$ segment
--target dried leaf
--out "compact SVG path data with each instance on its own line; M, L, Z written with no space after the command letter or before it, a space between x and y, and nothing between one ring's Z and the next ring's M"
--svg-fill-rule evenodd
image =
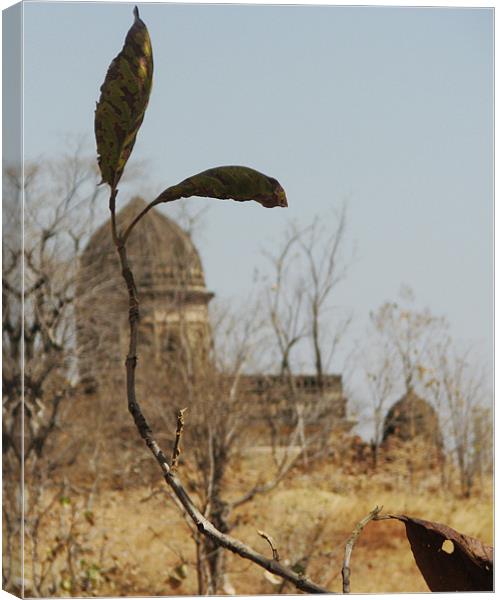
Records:
M175 574L181 579L186 579L188 575L188 567L186 563L182 563L182 564L177 565L174 569Z
M93 511L88 510L84 512L84 517L87 522L92 526L96 525L95 524L95 516L93 512Z
M188 178L179 184L168 189L157 199L157 203L170 201L183 197L197 196L224 199L231 199L241 202L253 200L267 208L288 206L285 191L276 179L267 176L251 168L240 166L223 166L210 169Z
M170 586L173 590L177 590L182 584L182 580L176 575L173 573L168 576L168 577L166 581Z
M390 517L401 521L405 524L406 532L416 563L426 582L432 592L472 591L493 591L493 548L474 538L464 535L445 525L409 517L405 515L390 515Z
M148 31L144 23L139 17L138 8L134 7L134 22L127 34L123 48L111 63L108 69L105 80L100 89L101 95L95 111L95 132L97 145L98 161L103 181L115 189L120 179L127 161L131 153L148 104L152 84L153 66L152 47Z

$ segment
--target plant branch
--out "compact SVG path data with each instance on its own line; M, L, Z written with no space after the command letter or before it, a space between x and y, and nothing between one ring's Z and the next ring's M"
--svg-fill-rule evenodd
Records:
M370 513L357 524L347 542L345 548L344 560L342 569L343 593L350 593L350 561L352 552L357 539L368 522L377 518L383 507L376 506Z
M280 561L280 557L274 541L272 537L267 534L266 532L259 530L256 532L263 538L267 541L272 551L273 559L274 560L278 562Z
M125 281L129 298L129 319L130 333L129 348L126 360L127 398L129 411L133 418L138 431L161 468L165 480L197 528L199 532L210 539L216 544L254 563L292 583L300 590L311 593L329 593L327 590L282 565L273 559L268 559L237 539L221 532L201 514L194 504L178 478L173 472L164 453L159 446L136 398L135 379L135 371L137 363L137 346L139 315L139 305L134 278L128 260L125 243L132 228L147 211L159 202L168 201L165 197L165 192L148 206L130 225L123 236L117 236L115 214L115 201L117 190L111 190L110 205L113 237L120 260L122 275ZM172 192L172 200L179 196L174 197L175 188L169 188Z
M123 244L125 244L131 232L135 226L152 208L161 203L174 201L183 197L182 193L179 186L171 186L165 190L155 199L148 205L134 218L125 231L122 237Z
M184 426L184 412L188 409L186 408L178 410L177 421L176 434L174 446L172 454L171 468L173 472L176 469L179 456L180 456L180 443Z

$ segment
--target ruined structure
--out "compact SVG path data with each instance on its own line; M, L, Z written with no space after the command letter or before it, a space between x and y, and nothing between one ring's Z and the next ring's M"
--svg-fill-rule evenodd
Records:
M437 413L431 405L411 390L392 406L388 412L384 421L383 436L383 441L386 442L393 438L404 442L412 440L418 437L439 447L442 445L442 440Z
M199 371L217 377L215 368L209 363L212 338L207 306L214 295L206 289L201 259L189 235L176 224L154 208L135 227L127 243L128 256L137 286L140 309L137 385L142 397L147 397L153 409L159 406L164 413L169 394L173 398L181 389L174 386L193 384ZM129 336L128 317L128 297L121 274L117 253L111 238L111 227L108 221L93 234L81 256L77 310L77 335L80 379L88 391L122 389L124 385L124 359L127 352ZM239 392L256 419L279 421L285 429L302 419L306 427L313 423L339 422L349 429L353 423L346 421L346 399L343 394L341 377L337 375L324 376L320 390L315 376L284 377L265 375L241 375L239 381ZM117 214L118 228L125 227L146 205L142 199L135 198ZM217 385L223 394L227 386L223 375Z
M213 295L206 289L201 259L189 236L176 224L158 211L152 209L133 230L127 243L129 261L135 278L140 303L139 354L141 365L147 365L151 369L165 369L169 364L173 366L182 356L202 360L206 355L211 339L208 311L208 304ZM77 333L80 379L90 390L106 384L114 385L117 377L123 379L123 362L127 352L129 336L128 321L128 299L116 250L111 239L111 228L109 220L92 235L81 257L77 297ZM141 198L135 198L116 214L119 230L128 224L147 205Z
M270 433L273 442L279 445L287 442L287 436L299 424L308 435L322 432L326 434L325 439L328 439L328 432L349 432L356 422L347 416L347 399L344 394L341 375L323 375L321 390L316 376L300 374L291 376L285 375L242 375L240 382L241 392L254 407L252 418L255 433Z
M323 389L319 390L316 375L297 375L290 377L278 375L241 375L241 382L242 392L252 398L258 406L272 406L271 414L287 425L292 426L296 419L296 408L290 405L289 398L293 395L296 403L308 410L309 420L318 420L331 415L350 428L354 424L347 420L347 400L343 392L342 379L341 375L323 375ZM310 410L314 405L317 410ZM317 401L321 395L322 402Z

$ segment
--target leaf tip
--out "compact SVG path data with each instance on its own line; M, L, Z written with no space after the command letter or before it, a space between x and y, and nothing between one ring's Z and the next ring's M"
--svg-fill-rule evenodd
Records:
M282 189L281 185L277 191L277 196L278 206L281 207L288 207L288 203L287 199L286 194L283 188Z
M258 200L263 206L267 208L280 207L284 208L288 207L288 203L285 191L281 184L277 180L273 178L268 178L272 185L272 194L267 198Z

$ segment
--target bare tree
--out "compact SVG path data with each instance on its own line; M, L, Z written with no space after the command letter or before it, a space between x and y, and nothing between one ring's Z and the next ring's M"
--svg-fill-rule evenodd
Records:
M405 395L415 391L432 405L439 416L439 427L435 431L434 440L429 440L434 445L441 467L442 484L447 479L443 451L448 451L454 459L458 469L461 495L469 496L476 475L482 472L480 465L487 462L487 458L479 456L478 432L488 430L486 378L482 369L472 366L469 352L458 353L449 335L449 326L445 319L436 317L428 310L415 310L412 305L414 301L413 293L407 288L402 291L401 303L384 303L377 312L371 314L371 322L375 336L376 346L372 353L376 367L371 366L365 371L373 403L375 426L374 443L381 442L381 428L382 408L391 397ZM408 461L411 469L414 456L410 453ZM413 424L415 436L420 433ZM485 418L484 429L483 424L481 416Z
M10 224L24 199L24 244L19 244L20 229L8 232L3 241L3 455L4 517L6 525L9 548L21 534L20 502L24 501L24 533L32 555L30 591L39 596L47 591L37 554L39 528L47 509L46 503L50 478L59 467L75 459L77 444L58 445L57 453L53 452L62 414L74 392L74 369L75 353L73 311L77 257L81 242L88 233L93 216L94 201L99 196L97 171L78 149L57 161L25 166L24 176L16 169L6 169L4 173L4 216ZM3 572L4 586L8 589L22 589L25 584L12 552L7 552ZM24 480L18 476L22 464Z
M252 365L265 334L261 308L256 302L253 307L240 310L237 314L227 308L212 311L213 343L204 357L200 357L200 344L193 344L187 320L181 320L184 324L177 333L177 339L182 351L171 356L171 363L166 372L176 374L174 388L170 385L170 405L186 411L179 469L189 473L190 483L198 498L201 514L222 532L228 535L240 521L235 514L236 509L253 500L256 495L270 492L286 477L298 458L296 453L284 451L273 469L267 468L247 490L234 491L228 483L228 475L235 464L241 462L243 451L255 443L262 443L262 429L259 425L265 418L267 408L255 395L251 377L245 372ZM199 594L229 593L233 590L227 569L227 554L217 541L202 535L188 518L186 522L196 547L196 566ZM168 411L159 422L166 427L172 422ZM181 302L175 309L182 314L184 308ZM291 445L295 443L296 437L291 436Z
M425 400L430 398L424 379L426 374L432 363L432 354L438 342L447 332L447 322L442 318L436 317L428 309L420 310L414 308L415 298L412 290L407 286L402 286L398 302L385 302L375 311L370 313L370 325L367 333L359 345L358 358L362 375L366 385L365 392L370 418L373 425L371 441L372 466L376 469L379 459L381 446L384 439L389 405L401 399L408 399L407 409L409 412L406 416L412 437L425 433L426 440L431 431L417 431L418 416L415 402L411 401L415 393ZM437 426L431 441L442 468L444 468L441 458L442 437ZM406 462L411 482L418 462L413 452L409 451L406 443L408 454Z
M373 424L373 431L370 443L372 455L372 465L375 470L377 468L380 448L383 440L383 426L388 402L393 396L395 385L397 380L394 373L395 363L391 358L390 349L381 347L375 356L372 355L371 360L365 355L363 368L370 396L371 406L371 413Z
M433 392L436 403L440 406L443 425L446 431L445 437L458 469L461 496L469 497L476 479L491 470L492 430L491 425L491 408L488 391L486 387L487 378L484 370L473 363L470 357L470 350L459 352L453 349L451 342L440 346L440 353L436 357L435 368L428 374L428 387Z
M74 370L74 327L72 316L78 253L83 236L88 235L91 210L81 211L82 202L91 207L99 192L97 185L97 173L77 155L72 155L57 163L29 167L23 183L19 175L11 170L6 173L13 195L25 194L24 247L22 251L8 244L4 246L5 258L3 277L4 312L3 331L5 365L4 374L4 451L10 450L20 459L29 457L33 451L40 456L48 435L55 426L60 403ZM21 324L23 328L24 367L23 398L20 393L20 342ZM22 451L18 430L23 409L27 427ZM50 410L45 403L45 396L50 385L52 402ZM20 265L24 265L24 280L16 278ZM24 299L24 315L15 310ZM61 174L59 180L54 178L57 171Z
M185 377L186 387L181 396L187 400L189 426L185 432L186 448L185 456L192 466L191 472L196 482L202 514L223 533L230 533L236 524L232 514L234 507L227 497L225 477L230 466L240 450L243 435L252 418L252 409L246 403L240 389L241 374L252 353L254 345L259 336L259 321L255 310L239 318L230 315L216 324L215 333L216 342L207 361L202 364L197 363L195 385L191 384L193 377ZM197 549L197 566L199 593L213 594L228 591L230 585L227 576L225 551L213 540L201 536L199 532L192 531ZM185 359L187 352L175 368L178 374L185 373L197 358ZM186 344L186 348L192 350L192 346Z
M493 473L493 446L494 434L492 405L476 406L473 411L473 457L474 465L472 471L479 484L479 489L483 490L492 484L491 476Z
M403 392L408 393L418 385L420 376L429 360L429 354L436 340L441 338L447 328L447 324L443 318L435 317L427 308L420 311L413 309L414 295L412 290L405 285L400 294L401 304L386 302L376 311L370 314L371 323L377 335L383 344L388 345L394 356L397 366L397 375Z
M326 374L330 369L338 347L351 321L351 317L332 304L338 286L347 274L349 262L345 257L346 211L344 206L339 213L333 216L330 228L317 216L309 226L300 228L293 224L287 232L281 247L276 253L266 253L272 265L272 277L267 285L266 295L270 329L274 337L278 357L279 371L287 387L287 404L294 412L292 421L297 427L304 458L307 461L307 447L313 440L307 440L307 432L313 426L318 434L318 424L322 424L322 434L314 436L316 444L323 437L323 445L328 439L334 423L341 415L332 410L331 390L326 389L325 380L332 381ZM314 372L314 399L309 399L297 386L299 381L296 376L301 372L304 364L312 365ZM269 419L273 440L277 435L274 419Z
M340 318L336 314L337 322L335 327L328 327L324 321L329 312L333 310L331 299L339 284L346 276L349 264L343 255L346 231L346 209L344 205L333 221L331 231L316 218L310 227L304 231L300 241L300 245L305 262L305 268L302 273L302 286L306 291L308 317L310 324L309 336L312 344L315 369L319 387L322 388L325 369L329 368L338 345L350 324L351 316Z
M297 256L296 249L300 239L301 233L294 227L287 235L282 248L278 254L266 254L272 263L273 271L273 281L267 290L267 300L270 324L277 343L280 359L279 373L283 376L291 375L290 354L296 344L306 337L307 332L303 319L303 311L305 291L302 285L292 278L297 274L293 268Z
M316 217L311 224L301 228L296 225L291 225L278 253L265 253L271 262L273 274L267 294L267 301L271 327L277 343L281 361L280 372L284 374L291 372L290 355L296 345L308 339L312 347L312 363L321 388L324 373L330 369L335 352L351 321L351 315L342 315L340 309L332 304L337 287L346 277L351 260L345 258L346 212L345 205L338 213L333 215L330 228L327 220Z

